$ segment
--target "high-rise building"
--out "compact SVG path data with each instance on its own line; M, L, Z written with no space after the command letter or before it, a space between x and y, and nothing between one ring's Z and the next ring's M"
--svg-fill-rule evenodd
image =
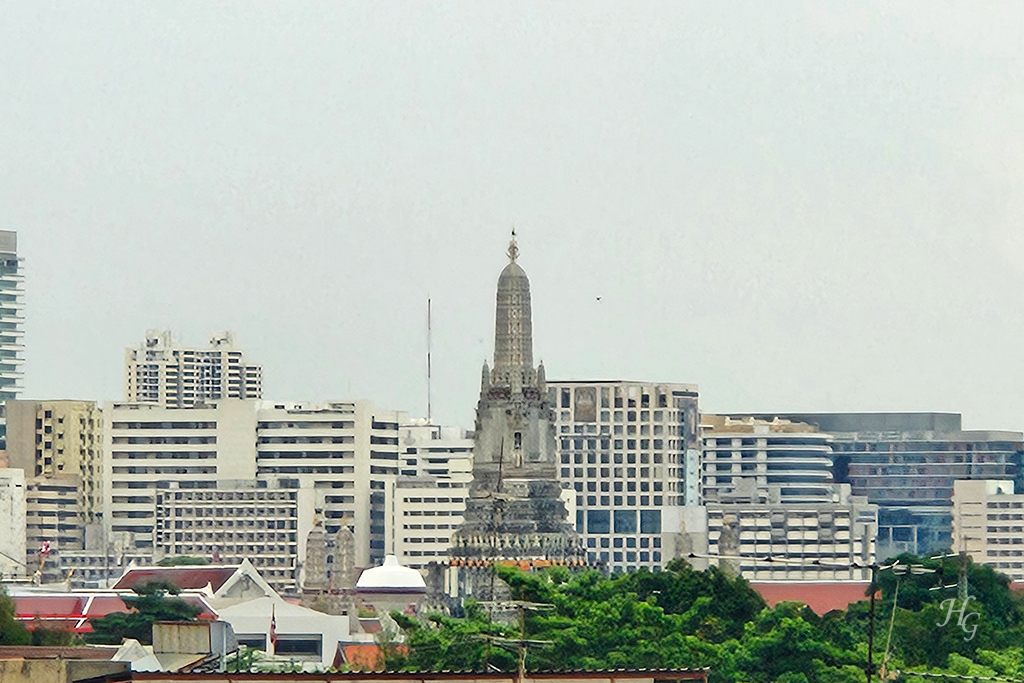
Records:
M703 444L704 497L707 510L709 559L738 572L750 580L864 580L870 577L866 567L875 561L878 509L864 497L851 495L850 485L833 482L831 436L810 425L777 418L768 421L750 416L734 417L706 414L701 417Z
M560 496L553 406L548 402L544 366L533 367L532 314L529 279L517 261L519 252L513 235L508 251L509 262L498 277L496 301L494 367L483 366L480 398L477 406L473 462L473 478L462 524L455 535L454 556L467 559L555 557L574 556L577 552L577 540L567 520L567 511Z
M953 487L956 480L977 479L1012 480L1023 483L1024 436L1020 431L962 430L960 414L938 413L810 413L806 414L779 414L783 418L811 424L832 436L835 482L851 484L853 495L861 495L879 506L878 555L884 558L907 552L923 555L948 549L951 545Z
M0 535L0 579L25 576L27 572L25 476L21 468L0 468L0 527L3 531Z
M5 441L5 425L3 419L3 402L18 398L22 389L24 354L24 288L23 259L19 258L17 248L17 232L0 230L0 451Z
M473 438L458 427L443 427L423 422L400 425L399 435L400 455L399 472L394 491L394 552L402 565L419 569L433 561L440 561L450 557L454 532L464 520L465 501L472 478Z
M558 434L560 483L575 496L575 524L591 563L602 563L612 571L633 571L641 567L657 571L676 556L705 551L706 524L700 501L700 459L698 386L690 384L623 381L580 381L553 381L548 384L548 401L554 407Z
M249 362L243 351L236 346L233 332L223 332L212 335L207 348L190 347L176 343L170 331L149 330L143 345L126 350L125 367L126 403L152 403L168 407L187 407L200 403L225 399L258 399L262 397L262 367Z
M957 552L966 552L975 563L987 565L1016 581L1024 580L1024 494L1015 492L1013 480L959 480L954 483L952 537L952 551Z

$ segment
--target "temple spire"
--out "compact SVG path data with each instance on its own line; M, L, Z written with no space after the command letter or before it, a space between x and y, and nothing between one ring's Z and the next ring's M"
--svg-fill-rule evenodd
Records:
M519 252L519 250L516 241L516 235L515 228L512 228L511 237L507 253L512 263L516 262Z

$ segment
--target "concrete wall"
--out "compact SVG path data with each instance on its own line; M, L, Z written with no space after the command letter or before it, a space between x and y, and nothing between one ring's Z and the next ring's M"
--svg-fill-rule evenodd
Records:
M129 671L130 663L104 660L71 660L55 658L45 659L0 659L0 680L4 683L71 683L84 679Z

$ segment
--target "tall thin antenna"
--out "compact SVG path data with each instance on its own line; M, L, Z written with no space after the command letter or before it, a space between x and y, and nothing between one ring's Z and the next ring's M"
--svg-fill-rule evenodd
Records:
M432 425L432 402L431 383L432 379L431 356L432 336L431 313L431 300L428 295L427 308L427 413L428 423Z

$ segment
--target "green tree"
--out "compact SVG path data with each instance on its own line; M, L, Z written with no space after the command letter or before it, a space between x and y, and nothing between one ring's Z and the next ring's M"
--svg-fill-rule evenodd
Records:
M111 644L120 644L124 638L133 638L144 644L152 644L152 624L158 621L193 621L202 610L179 598L167 597L179 594L179 589L174 585L164 582L150 582L133 589L139 597L122 599L130 611L126 612L114 612L102 617L89 619L94 633L88 638L88 642Z
M17 619L14 601L7 595L5 589L0 585L0 645L25 645L31 643L31 637L26 627Z

